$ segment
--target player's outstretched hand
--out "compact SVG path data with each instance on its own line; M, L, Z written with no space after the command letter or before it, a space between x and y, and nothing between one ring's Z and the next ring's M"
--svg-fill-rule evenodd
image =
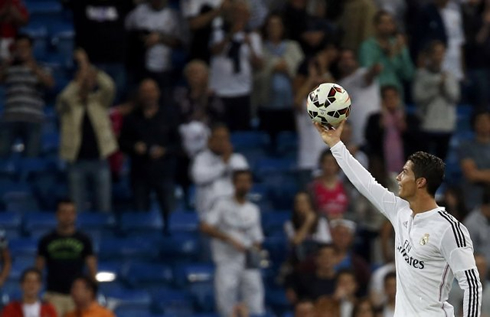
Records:
M342 133L345 124L345 120L343 120L338 127L334 128L328 128L324 126L317 122L313 123L325 143L330 147L332 147L339 142L340 142L341 138L340 137Z

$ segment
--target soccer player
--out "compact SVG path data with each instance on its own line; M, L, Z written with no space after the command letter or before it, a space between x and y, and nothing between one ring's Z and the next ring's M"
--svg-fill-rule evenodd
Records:
M340 138L345 121L335 129L328 129L315 122L315 125L324 142L329 145L333 154L341 168L355 187L389 219L395 230L395 255L397 286L395 316L448 317L454 316L453 307L447 301L453 278L456 277L462 290L464 290L464 316L480 316L482 288L473 254L473 245L467 228L435 203L434 194L444 178L444 162L437 157L424 152L416 152L409 157L402 170L396 178L399 186L398 197L380 185L362 165L350 154Z

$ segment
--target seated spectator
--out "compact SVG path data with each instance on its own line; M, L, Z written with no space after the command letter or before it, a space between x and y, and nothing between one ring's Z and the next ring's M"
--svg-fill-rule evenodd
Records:
M471 210L480 204L484 187L490 185L490 111L482 111L476 113L472 119L472 125L475 135L473 139L461 143L458 150L460 163L464 178L463 188L466 206Z
M369 285L369 298L372 304L376 307L380 307L387 302L387 295L385 291L385 278L388 274L395 273L395 264L393 260L392 261L380 267L373 272Z
M226 21L213 30L211 42L211 87L222 100L225 108L225 120L230 130L248 130L250 126L252 110L251 107L251 96L253 79L252 74L253 68L257 69L261 67L262 61L262 44L260 35L253 32L248 32L246 28L250 15L250 8L245 0L238 0L233 3L232 9ZM225 27L228 22L232 25L229 29Z
M215 288L217 309L221 317L228 317L237 303L240 293L251 315L260 315L265 313L264 300L264 288L260 272L260 254L261 245L264 239L260 221L260 211L256 205L247 200L247 196L252 186L252 173L247 170L238 170L232 173L234 194L218 200L209 211L201 224L201 231L212 238L211 251L216 268L215 279Z
M357 300L356 294L358 290L359 286L354 273L348 270L343 270L338 272L337 277L337 283L335 292L333 297L340 302L341 317L351 317Z
M461 222L465 221L465 220L469 213L468 209L465 203L463 191L461 187L457 186L448 186L445 190L442 197L440 202L438 202L438 206L444 206L447 212L454 216L457 220Z
M259 116L261 129L266 130L271 137L273 145L275 142L277 133L285 130L289 131L294 130L293 110L292 107L294 101L294 97L292 89L292 82L295 77L299 65L303 60L303 53L297 42L286 39L283 21L281 16L277 14L272 14L267 18L264 30L264 35L263 65L262 69L255 74L253 96L252 94L254 104L259 107Z
M323 296L317 300L315 306L315 316L320 317L342 317L341 312L340 302L337 300L328 296Z
M347 49L340 51L338 66L340 76L338 82L349 94L351 98L356 104L362 101L362 106L357 107L350 114L348 121L352 130L352 141L359 146L365 144L364 133L366 124L370 115L380 110L381 100L380 93L380 89L378 81L378 76L382 69L381 64L374 64L369 68L359 67L354 51Z
M339 27L342 32L342 39L341 43L342 47L357 52L362 42L374 35L375 31L373 20L377 10L375 3L371 0L346 0L343 7L342 14L339 19Z
M20 285L22 293L22 296L20 300L9 303L3 310L1 316L4 317L58 317L56 311L52 305L46 302L41 301L40 296L42 285L42 273L38 270L30 267L22 272L20 280Z
M185 201L188 205L188 191L191 184L189 169L191 160L200 152L206 148L207 139L209 138L209 127L217 122L221 122L224 118L224 106L222 101L213 91L209 89L209 70L207 65L201 60L192 60L185 66L184 73L188 86L175 90L175 101L179 109L180 114L179 125L179 130L184 150L178 161L177 181L183 189Z
M490 237L488 233L489 229L490 221L490 186L487 186L483 192L483 196L481 200L481 204L472 211L465 220L464 223L468 230L470 235L472 238L474 251L483 255L486 259L488 264L490 261Z
M126 88L126 72L125 67L127 47L127 34L124 23L127 15L133 8L136 1L130 0L106 0L102 2L94 1L63 0L73 13L73 23L75 34L75 45L85 50L91 62L100 70L108 74L114 81L116 88L116 103L122 102L121 98Z
M151 206L150 201L151 193L155 192L164 220L164 232L168 234L168 219L174 203L174 180L177 157L180 153L181 149L180 139L175 116L166 108L160 104L160 91L157 83L152 79L146 79L139 85L138 96L138 107L126 118L121 132L120 143L122 149L131 159L131 183L135 209L141 211L149 211Z
M381 309L382 313L382 317L393 317L395 312L396 290L396 272L391 272L386 274L384 278L384 291L386 299L384 303L382 304Z
M342 218L347 211L349 200L344 184L340 177L340 168L337 163L330 150L325 150L320 157L319 163L321 170L321 175L310 184L310 190L315 203L316 208L321 215L326 217L330 220L333 219Z
M373 305L368 298L363 298L358 301L353 310L352 317L376 317L378 316Z
M312 299L314 301L323 296L331 296L334 294L337 280L335 265L337 264L337 252L335 248L332 244L327 244L320 247L316 253L315 262L315 268L313 273L296 271L289 276L286 283L286 295L289 301L294 304L304 298Z
M95 281L88 277L79 277L74 280L71 289L71 295L75 304L75 309L64 316L67 317L115 317L115 315L109 310L99 305L96 299L97 295L98 287Z
M1 268L0 275L0 289L7 279L10 273L12 265L12 260L8 246L8 239L7 239L5 231L0 229L0 264Z
M352 247L356 230L356 225L353 221L342 219L335 219L330 222L333 243L337 250L337 263L335 267L336 270L348 269L353 271L359 286L359 294L362 295L366 294L368 284L370 279L370 268L367 262L353 251Z
M182 35L181 22L178 14L174 10L170 8L166 0L153 0L141 3L132 11L128 15L125 22L126 28L129 32L129 48L128 59L130 62L129 68L133 75L134 82L138 83L142 80L149 77L155 80L158 84L162 93L162 99L165 100L171 96L172 77L171 73L172 67L172 50L181 46L182 42Z
M302 299L297 302L294 306L294 317L314 317L315 315L314 316L315 307L313 301L312 301L308 299Z
M11 56L11 52L10 50L11 46L18 34L18 29L28 24L29 18L28 11L23 1L24 0L4 0L0 2L0 60L8 60Z
M228 14L232 6L232 0L181 0L181 7L183 15L187 20L191 33L191 43L189 49L191 60L195 59L199 59L208 64L211 56L210 55L209 45L213 28L213 23L221 19Z
M38 156L41 148L41 137L42 125L44 118L44 102L43 93L45 88L52 88L54 85L54 81L48 69L40 66L34 57L32 49L33 41L29 36L20 34L16 37L13 48L13 56L2 64L0 71L0 81L6 84L6 93L5 108L1 119L0 138L0 156L7 156L10 152L12 146L17 138L21 138L25 148L24 152L27 157L34 157Z
M95 202L90 209L105 212L111 212L111 176L107 157L119 149L111 125L108 110L113 101L115 89L114 82L107 74L93 67L84 51L79 49L75 53L75 59L78 64L78 70L76 76L60 94L57 101L57 110L60 116L60 122L61 128L60 157L68 162L68 175L70 194L76 205L78 211L84 211L88 209L86 205L86 188L90 187L95 198Z
M326 147L325 143L319 138L315 128L311 123L311 119L306 110L306 102L308 94L315 88L322 83L335 81L330 71L338 55L338 49L333 45L327 45L311 59L305 60L300 66L293 84L294 96L294 110L296 126L298 134L298 164L300 189L305 189L311 180L313 170L318 167L318 160L322 152Z
M319 245L325 244L331 242L331 237L328 222L325 218L318 215L313 208L311 198L307 192L299 192L295 195L294 202L294 206L291 220L287 221L284 228L292 249L292 258L293 264L303 261L315 252Z
M390 182L394 182L394 176L398 174L402 168L404 164L406 153L413 153L416 146L420 146L420 140L417 136L418 120L415 116L411 115L405 114L399 92L395 86L383 86L381 90L382 104L382 109L379 113L375 113L370 116L367 123L365 133L367 144L369 159L371 166L370 170L379 182L388 188Z
M211 129L211 134L208 140L208 148L196 155L190 169L190 174L193 181L196 186L196 209L201 218L204 218L205 214L211 207L217 198L227 196L233 194L232 179L232 174L234 170L248 169L248 164L246 159L243 155L233 152L229 131L225 125L216 124Z
M443 70L442 65L446 50L444 44L438 41L429 43L427 51L427 65L423 68L419 68L415 75L413 87L413 98L417 106L421 124L422 135L427 151L439 157L444 160L447 154L451 137L456 127L456 107L460 97L460 93L459 84L453 74Z
M414 72L413 65L406 45L404 36L400 34L396 34L396 26L392 16L387 11L380 11L374 16L375 35L362 43L359 54L360 66L368 68L379 63L383 66L378 78L380 86L391 85L396 87L401 94L403 94L403 81L411 80Z
M76 228L76 216L77 216L75 204L69 200L63 200L58 203L56 214L58 223L57 228L42 237L39 241L36 262L36 268L42 271L46 268L47 272L47 283L45 299L55 307L58 316L63 316L76 307L70 295L70 290L73 282L77 276L81 276L86 269L91 277L94 281L97 270L97 260L94 254L92 243L90 238Z

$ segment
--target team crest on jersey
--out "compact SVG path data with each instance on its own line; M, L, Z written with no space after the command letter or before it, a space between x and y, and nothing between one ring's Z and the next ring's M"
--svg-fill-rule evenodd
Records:
M420 246L421 244L422 246L427 244L429 241L429 234L427 233L421 238L420 242Z

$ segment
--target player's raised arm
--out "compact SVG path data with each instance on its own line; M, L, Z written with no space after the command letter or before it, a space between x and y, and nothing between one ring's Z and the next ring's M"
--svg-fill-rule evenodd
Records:
M340 137L346 121L343 121L336 129L328 129L317 122L314 124L323 140L331 149L333 155L345 174L356 188L374 205L393 223L396 215L396 211L400 204L406 203L378 183L366 169L350 154L345 145L341 142Z

